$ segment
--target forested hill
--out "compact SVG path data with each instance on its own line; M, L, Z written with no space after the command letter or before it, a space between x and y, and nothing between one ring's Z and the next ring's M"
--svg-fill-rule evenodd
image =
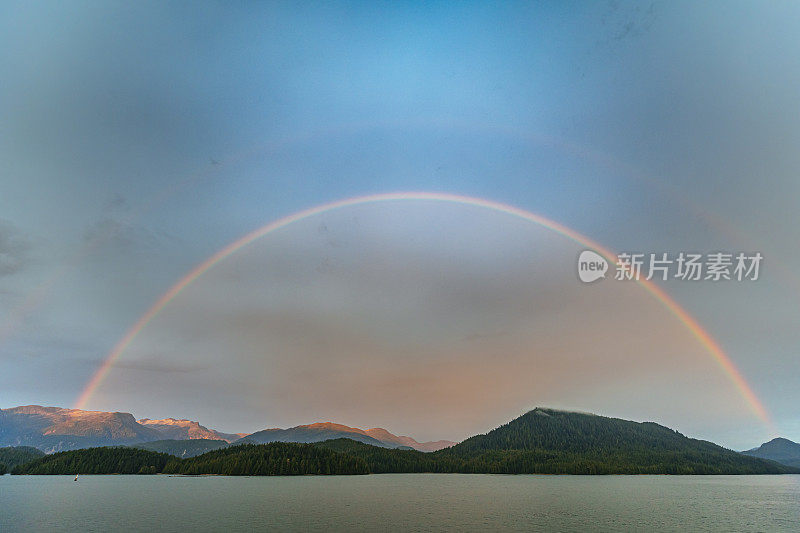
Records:
M784 438L775 438L768 442L763 444L757 448L742 452L744 454L759 458L772 460L791 467L800 468L800 444L796 443Z
M197 475L202 474L243 475L298 475L315 474L319 475L346 474L370 474L367 463L361 458L308 444L274 442L262 445L246 444L215 450L193 458L172 462L165 468L164 473Z
M197 475L204 474L239 475L366 474L370 472L365 461L357 457L308 444L286 443L271 443L263 445L246 444L211 451L199 456L182 460L172 455L129 447L103 447L61 452L43 457L14 468L12 474L54 475L97 474L155 474L159 473Z
M193 457L214 450L228 446L228 442L223 440L211 439L195 439L177 440L169 439L130 445L130 447L152 451L166 453L182 458Z
M60 474L64 475L85 474L153 474L162 472L167 463L178 459L168 454L123 447L99 447L55 453L18 466L12 470L12 474L33 474L37 475Z
M6 469L10 470L18 465L26 463L38 458L44 456L44 452L32 447L26 446L19 446L17 447L0 447L0 470L4 473Z
M707 474L781 473L793 471L771 461L755 461L751 458L709 442L688 438L669 428L650 422L641 423L589 414L537 408L516 419L485 434L472 437L445 451L473 463L475 471L516 473L523 472L562 473L630 473Z
M641 423L591 414L541 408L537 408L485 434L471 437L449 449L454 453L467 454L490 450L524 450L543 449L577 453L601 449L605 450L628 449L632 447L646 447L650 449L670 449L687 446L688 441L696 443L704 442L688 438L669 428L650 422ZM717 449L724 449L712 444Z

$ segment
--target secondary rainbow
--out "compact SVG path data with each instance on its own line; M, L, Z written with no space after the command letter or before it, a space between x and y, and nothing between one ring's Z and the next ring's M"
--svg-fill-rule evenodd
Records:
M245 246L272 232L309 217L345 207L375 202L421 200L446 202L485 208L515 216L547 228L597 252L613 264L616 260L616 255L587 237L557 222L531 212L506 204L485 199L445 193L425 192L399 192L363 196L341 200L306 209L274 221L247 234L223 248L193 269L175 284L154 303L127 332L114 347L87 384L75 403L75 408L82 409L105 378L116 361L142 330L160 311L182 291L215 265ZM769 414L741 373L714 338L683 308L653 282L641 279L636 282L655 298L688 329L720 366L742 396L754 414L774 433L775 427Z

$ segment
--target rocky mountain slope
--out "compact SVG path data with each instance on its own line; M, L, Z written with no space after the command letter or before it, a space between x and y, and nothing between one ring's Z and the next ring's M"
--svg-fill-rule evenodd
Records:
M234 434L224 433L214 430L208 428L199 424L199 422L183 419L178 419L170 418L154 420L145 418L137 421L141 424L158 431L162 434L164 439L176 440L195 439L224 440L228 442L232 442L241 438L247 435L246 433Z
M268 429L249 435L243 433L233 434L220 432L190 420L173 418L136 420L131 413L93 411L29 405L0 410L0 447L11 446L31 446L48 453L92 447L115 445L128 445L155 441L200 440L252 443L283 442L316 442L336 438L349 438L372 445L391 448L406 447L428 452L436 450L455 444L449 441L419 442L410 437L395 435L382 428L364 430L330 422L313 424L284 429Z

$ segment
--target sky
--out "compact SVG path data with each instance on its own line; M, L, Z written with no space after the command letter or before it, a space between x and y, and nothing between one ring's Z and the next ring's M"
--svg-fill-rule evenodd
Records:
M31 404L71 407L116 344L161 295L207 258L249 232L298 211L342 199L402 191L442 192L505 203L560 223L615 252L760 252L764 257L759 280L737 282L656 282L718 342L770 414L778 434L800 442L800 359L798 245L800 41L796 31L800 8L795 2L340 2L334 3L8 2L0 11L0 408ZM583 285L576 277L576 258L584 246L541 226L495 210L446 202L410 200L367 203L309 217L265 236L223 260L182 291L136 336L89 399L85 408L131 412L139 418L190 418L225 432L246 432L328 420L360 427L382 427L420 439L462 439L494 427L538 405L658 422L735 449L752 448L774 435L702 344L639 284L608 280Z

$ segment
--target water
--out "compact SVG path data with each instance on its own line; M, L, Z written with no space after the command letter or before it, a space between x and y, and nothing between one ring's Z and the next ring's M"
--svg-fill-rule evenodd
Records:
M800 476L586 476L389 474L362 476L246 477L94 476L81 476L77 484L71 476L0 476L0 531L192 531L273 529L378 530L420 531L439 530L474 531L498 530L595 531L639 530L647 531L800 531Z

